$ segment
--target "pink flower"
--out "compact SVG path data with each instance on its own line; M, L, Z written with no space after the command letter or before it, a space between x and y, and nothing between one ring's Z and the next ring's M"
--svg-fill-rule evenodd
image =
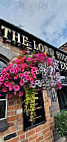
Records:
M18 63L19 61L19 59L16 59L15 62Z
M9 87L9 82L7 81L5 81L4 85L7 87Z
M18 73L22 70L21 69L19 66L17 67L15 72Z
M44 60L42 56L40 59L41 62L44 62Z
M36 72L37 68L38 67L33 67L31 70L31 72Z
M20 85L23 86L24 84L24 82L22 78L20 81Z
M3 92L7 92L7 88L5 87L3 88L2 89Z
M18 67L15 72L18 73L19 71Z
M3 74L0 78L0 81L4 81L4 77Z
M47 59L48 65L52 65L52 61L53 63L52 59L48 58Z
M8 74L8 78L11 79L12 79L12 75L10 74Z
M19 64L20 63L20 59L17 59L13 62Z
M35 73L31 72L32 76L32 77L36 78L36 77Z
M28 64L21 64L22 69L25 69L27 65Z
M12 68L12 64L9 64L6 68L7 70L6 71Z
M23 61L24 60L28 57L23 57Z
M18 79L18 75L16 75L15 77L14 75L14 80L17 80Z
M60 86L61 86L61 83L59 81L57 85Z
M11 82L9 85L9 91L12 91L13 90L13 86Z
M14 91L19 91L20 88L19 85L14 85L13 89L14 87Z
M37 56L40 57L41 55L41 53L37 53Z
M37 55L33 55L32 58L35 58L36 56Z
M30 83L33 84L34 83L34 79L32 78L30 78Z
M35 57L37 58L35 59L39 61L41 59L39 57Z
M6 73L4 75L3 73L4 80L7 75L7 73Z
M63 88L62 87L60 82L57 83L59 89Z
M24 68L22 68L21 71L24 72Z
M24 68L28 68L28 65L26 63L22 66L24 66Z
M57 87L60 89L63 87L59 86Z
M31 58L28 57L26 61L28 62L31 61Z
M6 72L8 69L7 67L2 70Z
M33 68L31 67L33 66L29 65L30 68Z
M0 94L0 98L2 95L3 94Z
M10 94L9 93L8 98L12 98L12 94Z
M11 73L15 73L15 69L13 68L11 68L10 71Z
M24 74L24 76L28 76L29 72L25 71Z
M35 65L36 61L34 58L32 61Z
M8 80L8 77L5 77L5 80Z
M0 85L4 84L3 83L3 81L0 81Z
M19 77L22 78L23 78L23 74L21 73L19 73Z
M23 96L23 92L19 92L19 97Z
M21 67L24 68L24 64L22 62Z
M26 77L27 82L29 79L30 81L30 76L28 74Z
M2 72L1 70L1 74L5 74L5 73L4 69Z

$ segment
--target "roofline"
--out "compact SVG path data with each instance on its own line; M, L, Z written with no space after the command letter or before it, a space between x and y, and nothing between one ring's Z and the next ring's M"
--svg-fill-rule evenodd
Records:
M13 27L17 28L19 30L23 31L28 34L42 41L43 42L45 42L45 44L49 44L48 45L53 47L56 48L56 47L46 42L38 37L37 37L33 34L32 34L21 28L20 28L17 26L11 23L4 20L0 18L0 21L11 25Z
M61 53L63 53L67 55L67 53L66 53L63 51L62 51L58 48L48 43L41 39L30 33L29 33L26 31L22 29L17 26L12 24L13 23L7 22L4 20L0 18L0 23L6 23L4 24L8 25L13 28L20 31L20 32L24 32L24 33L33 37L36 39L40 40L42 43L53 48L54 49L59 50L57 51L61 51Z

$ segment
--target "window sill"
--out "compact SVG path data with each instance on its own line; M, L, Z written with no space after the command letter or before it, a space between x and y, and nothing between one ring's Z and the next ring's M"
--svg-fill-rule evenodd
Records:
M0 132L2 132L8 129L8 125L7 120L1 120L0 123Z

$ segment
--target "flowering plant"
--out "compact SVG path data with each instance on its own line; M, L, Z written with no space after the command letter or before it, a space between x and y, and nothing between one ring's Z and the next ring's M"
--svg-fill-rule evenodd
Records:
M20 56L16 59L10 63L9 62L8 66L3 69L3 71L1 71L0 80L0 93L1 91L4 92L8 92L8 97L10 98L14 95L18 95L19 97L23 96L24 92L25 89L26 93L26 97L27 101L24 103L26 103L25 107L26 105L26 111L28 106L29 100L28 98L30 98L30 105L31 103L30 109L33 109L33 111L31 111L31 113L34 112L35 107L32 105L36 102L34 102L35 98L35 92L39 89L45 89L52 86L52 87L55 86L57 88L61 88L60 72L56 72L56 68L58 67L57 63L56 66L54 62L52 59L48 58L48 57L45 52L43 53L38 53L34 55L30 56L25 56L25 52L20 55L22 56ZM32 94L33 92L33 96ZM32 99L32 103L31 101Z
M11 63L1 71L0 82L0 91L5 92L9 91L8 92L9 96L10 99L12 96L13 95L19 95L20 98L23 94L22 88L23 88L27 87L32 89L33 88L37 89L40 88L46 89L48 87L54 86L60 89L61 87L60 73L55 71L57 70L56 69L58 65L56 64L55 66L54 61L51 60L53 59L48 58L46 54L47 53L38 53L36 54L31 57L26 56L24 57L19 56L21 57L19 57Z

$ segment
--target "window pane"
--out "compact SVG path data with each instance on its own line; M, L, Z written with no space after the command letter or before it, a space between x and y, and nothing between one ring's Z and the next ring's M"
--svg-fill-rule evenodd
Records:
M2 92L0 92L0 116L0 120L4 118L5 118L6 112L6 100L1 100L2 99L6 99L6 94ZM0 73L1 75L1 71L2 71L5 66L6 68L6 64L4 62L0 61ZM2 96L1 97L1 95L2 95Z
M6 64L4 62L0 61L0 68L2 68L6 67Z
M67 90L64 90L64 96L65 104L63 104L67 106Z
M62 89L60 90L58 90L57 94L58 92L58 99L61 111L62 110L64 109L67 110L67 88L66 87L62 87Z
M0 99L6 99L6 94L4 92L0 92L0 94L3 96L0 96Z
M6 105L6 101L0 101L0 119L3 118L5 118L5 113Z
M0 74L2 70L4 67L6 67L6 64L4 62L0 61Z

